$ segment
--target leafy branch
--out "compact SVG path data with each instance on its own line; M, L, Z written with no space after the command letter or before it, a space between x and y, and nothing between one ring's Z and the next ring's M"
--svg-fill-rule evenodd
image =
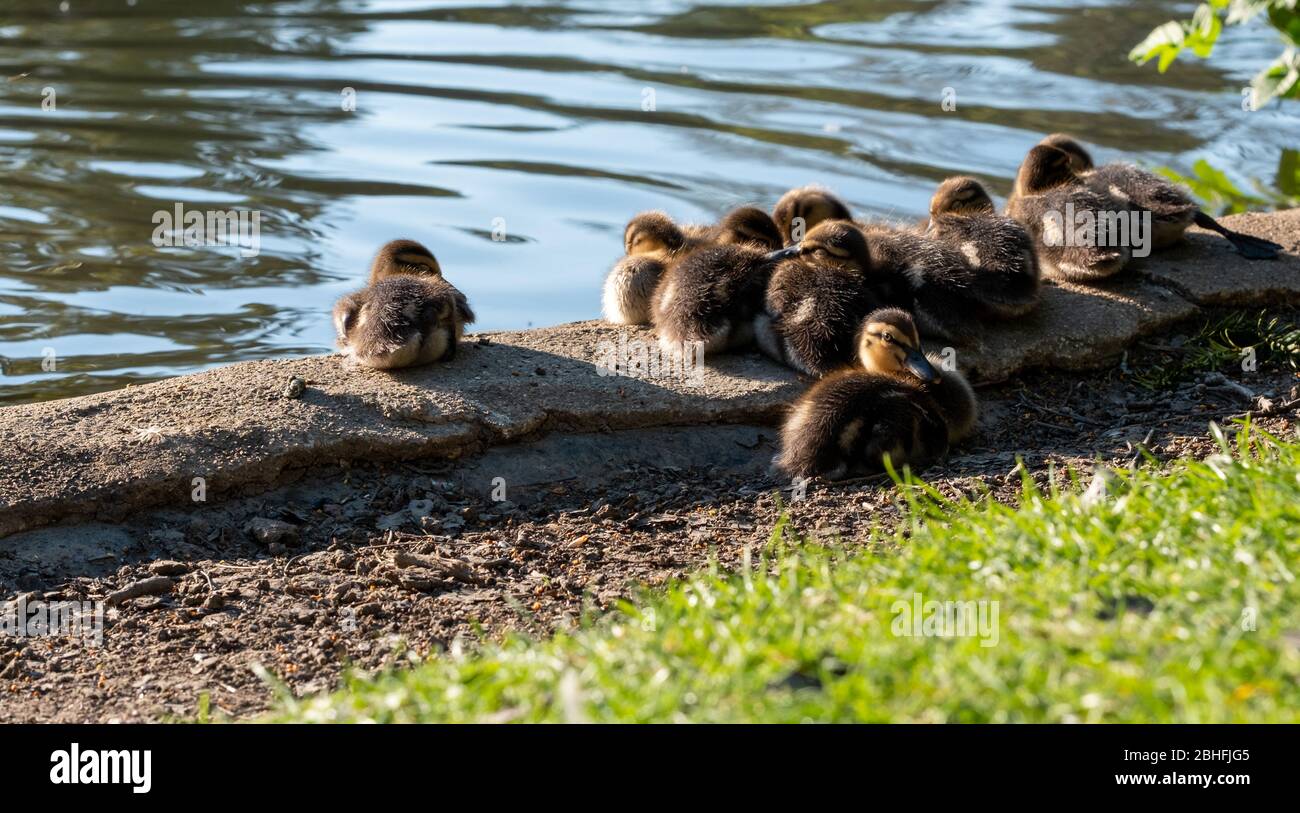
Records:
M1242 102L1250 110L1258 110L1274 99L1300 98L1300 0L1208 0L1197 7L1191 20L1166 22L1156 28L1130 52L1129 58L1139 64L1145 64L1153 59L1157 60L1157 68L1162 74L1186 50L1200 58L1209 57L1225 25L1242 25L1264 14L1282 37L1285 47L1282 54L1252 79L1249 97Z

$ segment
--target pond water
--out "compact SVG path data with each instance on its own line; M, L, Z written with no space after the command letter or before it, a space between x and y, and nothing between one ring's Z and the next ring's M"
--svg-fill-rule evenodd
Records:
M1189 3L952 1L739 2L306 0L255 3L236 0L6 0L0 32L0 402L26 402L103 390L241 360L326 352L334 341L328 313L334 299L357 286L377 245L396 236L417 238L434 249L448 277L470 296L482 330L546 325L598 316L601 276L621 251L622 226L636 211L659 207L682 219L707 219L742 201L769 205L790 185L826 183L870 217L920 217L935 184L950 173L975 173L1003 196L1024 153L1045 130L1067 130L1096 146L1099 157L1186 169L1204 157L1242 184L1271 179L1280 152L1300 131L1296 107L1244 113L1240 87L1281 48L1266 25L1229 31L1211 61L1182 60L1164 75L1128 63L1126 52L1160 21L1190 15ZM243 208L260 214L256 256L230 246L155 245L159 212L172 213Z

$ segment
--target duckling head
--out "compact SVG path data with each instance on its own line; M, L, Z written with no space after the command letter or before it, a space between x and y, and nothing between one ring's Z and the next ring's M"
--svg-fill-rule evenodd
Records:
M947 179L940 184L930 202L930 215L931 219L944 214L973 215L980 214L993 214L996 210L991 197L980 181L968 176L961 176Z
M869 371L900 378L913 378L927 384L940 380L940 374L922 352L918 330L912 317L908 312L897 308L883 308L872 312L865 319L858 335L858 355L860 363Z
M1070 156L1072 170L1077 173L1089 171L1094 167L1094 162L1089 152L1075 139L1067 134L1061 133L1054 133L1047 136L1040 141L1040 145L1052 146L1065 152Z
M424 276L442 276L439 263L430 251L422 244L416 241L407 239L392 240L382 246L372 262L370 277L372 283L384 278L401 275Z
M638 214L625 227L624 242L626 254L630 256L666 254L682 249L686 242L686 236L680 227L664 212L651 211Z
M833 266L865 274L871 269L871 259L866 238L856 226L847 221L832 220L821 223L808 232L800 242L769 254L767 259L774 261L795 257L823 266Z
M1055 187L1072 181L1075 177L1070 154L1059 148L1050 145L1040 144L1030 150L1020 168L1017 175L1013 196L1036 195Z
M829 220L851 220L852 216L847 206L827 190L814 185L789 190L782 197L774 208L772 217L784 239L786 245L799 242L802 237L822 222Z
M763 210L750 206L745 206L733 210L727 214L719 224L719 242L737 245L749 245L766 250L775 250L783 245L782 235L773 219Z

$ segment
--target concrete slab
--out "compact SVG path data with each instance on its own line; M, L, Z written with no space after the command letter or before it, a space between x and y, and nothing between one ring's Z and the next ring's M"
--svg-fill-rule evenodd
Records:
M458 466L452 478L464 492L490 501L498 478L509 485L505 498L523 505L542 497L546 486L578 479L594 483L620 475L633 465L650 466L660 470L708 467L731 473L759 474L767 470L778 447L778 432L774 427L739 424L707 427L665 427L625 430L612 433L580 433L552 435L537 441L492 448Z
M1000 382L1028 368L1088 369L1098 367L1116 356L1135 339L1161 330L1195 314L1198 308L1168 288L1145 281L1129 271L1098 286L1082 286L1063 283L1043 287L1039 309L1024 318L990 327L980 348L957 349L958 366L974 381L982 383Z
M663 375L652 380L602 374L595 362L609 352L655 346L649 329L620 329L592 322L522 332L489 334L484 344L471 339L451 363L391 373L347 366L340 356L243 363L137 387L73 399L0 409L0 536L55 521L117 518L145 506L183 508L233 492L245 493L274 485L287 473L313 466L437 456L455 458L494 445L555 431L596 431L709 423L772 422L780 408L803 388L794 373L754 356L724 356L702 370L699 378ZM288 398L284 392L291 375L308 382L301 399Z
M1247 306L1300 301L1300 208L1272 213L1250 213L1223 218L1220 223L1231 229L1273 241L1284 246L1286 252L1279 260L1250 262L1242 260L1229 243L1217 234L1197 228L1190 229L1183 244L1134 263L1134 268L1148 279L1171 288L1190 301L1205 306Z

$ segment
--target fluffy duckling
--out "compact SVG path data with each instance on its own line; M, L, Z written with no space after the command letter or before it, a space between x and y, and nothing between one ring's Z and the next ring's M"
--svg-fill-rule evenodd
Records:
M739 349L753 342L753 318L760 311L772 264L768 257L781 240L775 225L766 213L754 207L743 207L728 214L717 228L717 244L694 250L665 269L652 297L652 321L664 348L679 348L688 342L702 342L705 353Z
M922 353L915 323L907 312L889 307L869 313L859 333L858 352L863 368L843 370L820 380L796 402L781 430L781 449L774 462L783 471L792 476L823 476L830 480L883 469L886 457L896 469L908 464L915 469L946 456L950 445L971 433L979 410L972 390L960 372L942 370Z
M606 276L602 297L602 309L607 321L619 324L649 324L653 317L652 296L666 269L684 259L690 252L712 245L750 245L769 251L781 247L781 234L765 213L752 207L741 207L731 212L716 225L678 225L664 212L648 212L635 216L625 229L625 255Z
M1248 259L1275 259L1281 246L1273 242L1229 230L1201 210L1186 191L1172 182L1156 174L1127 163L1112 163L1096 167L1091 155L1077 140L1063 133L1056 133L1045 137L1039 144L1055 147L1069 155L1072 171L1084 185L1096 191L1103 191L1124 202L1134 209L1151 212L1152 247L1158 249L1169 247L1181 240L1187 228L1194 224L1218 233L1230 241L1240 254Z
M618 324L648 324L651 320L651 297L666 267L687 250L688 240L687 233L664 212L644 212L634 217L625 228L624 241L626 256L618 261L607 276L603 287L602 310L606 320Z
M780 231L785 247L797 243L809 232L825 220L852 220L851 212L841 200L824 188L814 184L789 190L783 195L774 208L772 218Z
M799 243L769 256L778 262L768 283L764 311L755 318L754 333L759 349L771 358L810 375L820 376L853 360L855 337L866 315L886 304L890 287L887 280L874 278L868 243L860 230L848 221L830 220L813 227Z
M1079 184L1072 168L1072 155L1054 146L1041 143L1030 150L1018 172L1012 195L1007 203L1006 214L1026 227L1033 240L1042 273L1047 276L1072 282L1090 283L1104 279L1120 271L1130 261L1131 249L1126 245L1096 245L1089 241L1076 242L1069 237L1073 224L1064 222L1066 211L1102 213L1127 210L1127 204L1109 194Z
M356 363L381 369L393 369L453 358L465 324L473 323L475 317L464 295L444 279L437 261L429 251L416 241L398 239L383 246L372 263L369 286L341 298L335 306L333 314L340 349Z
M962 176L948 179L941 183L931 201L926 236L960 251L977 274L975 288L983 316L994 318L1014 318L1029 312L1037 305L1040 273L1032 239L1022 225L1014 220L997 214L992 198L983 185L973 178Z

